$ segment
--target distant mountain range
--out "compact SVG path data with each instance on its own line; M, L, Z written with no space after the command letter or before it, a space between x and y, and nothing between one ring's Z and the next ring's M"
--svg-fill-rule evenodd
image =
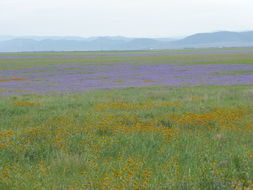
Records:
M243 32L237 32L221 31L223 32L203 33L195 34L182 39L164 38L130 38L118 36L110 37L96 37L86 38L75 36L30 36L20 37L4 36L0 36L0 52L15 52L38 51L95 51L118 50L139 50L162 49L172 49L195 48L238 47L253 47L253 31Z

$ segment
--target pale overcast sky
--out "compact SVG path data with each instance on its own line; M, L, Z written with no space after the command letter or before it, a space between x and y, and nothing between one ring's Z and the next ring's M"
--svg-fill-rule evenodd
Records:
M136 37L159 37L182 36L202 32L208 32L226 30L238 31L253 30L253 0L0 0L0 35L75 35L87 37L94 36L118 35Z

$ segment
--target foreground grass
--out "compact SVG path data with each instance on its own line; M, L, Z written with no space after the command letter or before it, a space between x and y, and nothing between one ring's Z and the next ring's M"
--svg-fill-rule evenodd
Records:
M16 97L0 98L0 189L15 189L19 190L42 189L182 189L243 189L252 186L253 174L253 140L252 136L253 108L252 100L253 86L212 86L206 87L178 88L174 87L132 88L117 90L102 90L71 95L34 96L30 95Z

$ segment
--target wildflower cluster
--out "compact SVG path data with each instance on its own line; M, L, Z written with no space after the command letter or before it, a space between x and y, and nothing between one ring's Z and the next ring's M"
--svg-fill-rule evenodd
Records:
M0 82L4 82L15 81L25 81L28 79L20 78L15 78L11 79L0 79Z
M110 189L114 190L135 189L206 189L248 189L252 187L253 150L250 143L252 139L253 110L251 106L233 106L227 107L217 106L195 109L189 109L190 105L202 105L204 96L194 96L169 100L165 98L157 101L151 98L141 101L136 98L131 101L124 101L124 98L118 98L119 102L112 94L105 94L101 100L84 102L82 98L78 96L68 97L64 100L69 103L64 105L54 97L50 100L44 97L22 98L11 98L2 110L5 115L1 120L0 139L0 189L71 189L75 190L94 189Z
M39 107L42 105L40 103L36 102L22 101L15 101L17 102L13 102L13 106L18 107Z

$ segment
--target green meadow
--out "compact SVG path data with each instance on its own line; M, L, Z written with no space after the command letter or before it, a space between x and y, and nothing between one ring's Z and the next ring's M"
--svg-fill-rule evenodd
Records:
M253 85L229 85L227 86L193 86L189 87L167 86L133 87L114 89L100 89L69 94L30 94L4 97L0 97L0 190L7 190L174 190L244 190L253 189ZM50 66L56 64L81 62L94 64L99 63L130 62L138 64L160 63L187 64L229 64L238 63L249 64L253 63L253 55L249 53L240 54L199 54L169 55L147 56L61 58L55 59L0 59L0 66L2 70Z
M229 189L247 187L252 186L253 166L253 149L252 126L253 107L251 102L253 91L252 86L213 86L211 87L194 87L190 88L164 87L134 88L115 90L102 90L70 95L35 96L29 95L14 97L1 98L0 104L1 116L1 139L0 143L1 152L0 189L146 189Z
M1 70L24 69L28 68L47 67L51 67L57 65L72 63L76 63L103 64L108 63L113 64L122 63L145 64L169 64L192 65L215 64L252 64L253 57L253 53L246 51L252 51L252 48L241 48L236 49L231 49L189 50L174 50L152 51L132 51L100 52L48 52L26 53L0 53L0 56L34 56L34 58L24 58L0 59L0 66ZM153 57L142 55L146 53L154 53ZM234 53L225 53L222 51L234 51ZM212 51L212 54L207 52ZM67 56L63 58L61 56ZM120 56L123 54L124 56Z

